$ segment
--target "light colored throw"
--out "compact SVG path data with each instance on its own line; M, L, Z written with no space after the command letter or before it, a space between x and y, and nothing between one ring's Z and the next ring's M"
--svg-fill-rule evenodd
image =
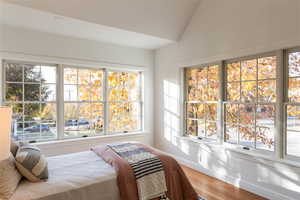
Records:
M20 146L16 156L16 165L20 173L30 181L32 182L36 182L49 179L48 178L48 166L47 161L43 154L41 153L39 148L38 148L34 146L27 145L23 146Z
M164 199L168 200L167 195L166 197L167 189L165 177L165 174L162 163L159 157L151 152L147 151L147 149L137 145L133 143L122 143L118 144L107 145L120 156L128 162L132 169L135 176L138 190L139 200L147 200L157 198Z
M17 170L15 166L15 160L12 154L11 154L9 158L7 160L1 161L0 162L0 199L2 200L6 200L10 198L13 194L18 185L19 182L21 178L21 176Z

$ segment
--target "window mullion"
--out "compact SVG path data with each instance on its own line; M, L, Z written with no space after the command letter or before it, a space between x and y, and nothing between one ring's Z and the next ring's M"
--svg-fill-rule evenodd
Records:
M64 71L63 69L63 65L58 65L57 68L57 107L57 119L56 124L57 122L57 135L59 140L64 138L64 84L63 75Z
M284 67L284 59L283 50L279 50L281 51L278 51L277 62L277 71L276 75L277 77L276 98L276 114L275 135L275 154L277 159L279 159L283 158L284 152L283 148L284 146L283 140L284 120L284 115L283 110L284 112L283 106L284 96L284 82L285 78Z
M109 105L108 98L108 70L106 69L104 69L104 85L103 92L104 108L104 114L103 112L104 118L104 135L107 135L108 134L109 118L109 107L108 103Z
M224 108L223 103L225 95L225 91L224 93L226 87L225 84L225 63L222 61L219 66L219 72L218 76L219 80L219 94L217 112L217 119L218 135L218 139L220 143L223 143L224 139L224 133L225 135L224 128Z

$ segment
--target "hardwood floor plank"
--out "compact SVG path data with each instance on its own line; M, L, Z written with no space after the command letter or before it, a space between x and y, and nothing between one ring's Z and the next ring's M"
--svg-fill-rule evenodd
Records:
M257 195L242 189L236 187L232 185L211 177L201 173L197 171L182 165L182 167L187 176L191 182L197 193L208 200L266 200L266 199Z

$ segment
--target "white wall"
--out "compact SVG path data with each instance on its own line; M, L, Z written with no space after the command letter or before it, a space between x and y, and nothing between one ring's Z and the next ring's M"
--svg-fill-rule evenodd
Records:
M178 159L195 168L208 174L272 199L299 199L300 191L300 168L229 150L218 144L207 144L194 142L176 136L182 134L182 130L180 126L182 119L181 111L182 103L180 92L182 87L180 69L181 67L216 61L270 51L282 48L300 46L300 0L253 0L249 1L235 0L202 0L183 36L178 43L161 49L156 52L155 83L155 146L162 150L175 155Z
M0 27L1 34L0 41L0 60L7 59L44 62L48 63L67 64L73 64L91 67L101 67L105 66L109 67L129 69L140 69L144 71L145 92L145 134L141 135L133 135L129 137L113 137L99 138L92 140L90 138L86 139L59 143L51 143L39 145L47 155L53 155L88 150L92 144L107 142L112 142L128 140L135 140L150 144L153 144L153 77L154 55L154 51L119 46L80 39L39 32L5 25Z

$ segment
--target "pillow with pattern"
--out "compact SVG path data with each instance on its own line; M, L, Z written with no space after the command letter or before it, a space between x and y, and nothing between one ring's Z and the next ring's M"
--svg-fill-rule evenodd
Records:
M45 157L41 152L40 149L34 146L29 145L25 145L19 147L16 157L16 164L17 168L22 175L27 179L32 182L37 182L48 179L48 165L47 161Z

